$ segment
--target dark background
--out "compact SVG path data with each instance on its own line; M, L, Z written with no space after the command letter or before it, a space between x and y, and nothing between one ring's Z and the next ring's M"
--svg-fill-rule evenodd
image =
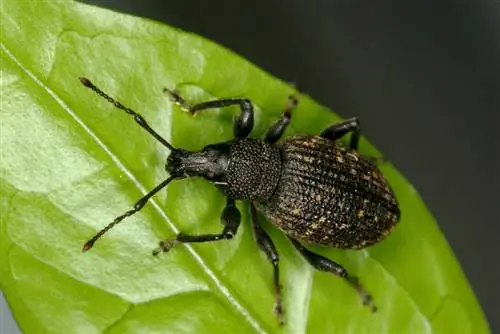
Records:
M135 0L91 1L87 3L157 20L209 38L233 50L277 77L287 81L297 81L303 91L345 117L356 116L360 118L363 132L397 167L416 187L435 216L459 259L487 315L493 332L500 332L500 290L495 284L500 282L500 270L497 257L500 252L500 222L494 206L499 206L500 137L496 132L500 127L499 93L500 45L500 2L479 0L469 3L462 1L396 1L326 0L305 1L293 0L254 0L250 1L216 0L207 1L197 0Z
M500 221L493 211L495 201L500 206L497 188L500 150L498 130L500 120L498 98L500 87L495 85L500 70L500 3L477 0L473 3L417 0L412 1L328 0L251 0L245 1L223 0L146 0L128 0L98 1L86 0L87 3L157 20L209 38L233 50L277 77L287 81L297 81L303 91L345 117L356 116L361 120L363 133L379 148L416 187L435 216L459 259L489 319L493 332L500 332L500 290L494 283L500 284L500 261L495 258L500 252Z

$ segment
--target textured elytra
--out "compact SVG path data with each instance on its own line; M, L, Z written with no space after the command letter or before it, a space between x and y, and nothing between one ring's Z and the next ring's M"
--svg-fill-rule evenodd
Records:
M328 139L315 136L297 136L287 138L278 144L283 162L281 177L274 195L269 201L257 204L271 221L288 235L308 243L324 244L338 248L361 248L377 243L388 235L399 220L400 214L397 202L392 190L383 176L371 159Z
M225 173L225 185L223 189L227 196L234 199L245 199L259 201L267 200L272 196L280 177L281 163L282 165L280 154L278 147L257 139L245 138L245 139L236 139L231 148L229 165Z

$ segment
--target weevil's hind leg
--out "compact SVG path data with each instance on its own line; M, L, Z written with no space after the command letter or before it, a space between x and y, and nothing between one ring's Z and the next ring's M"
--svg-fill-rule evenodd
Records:
M376 312L377 308L374 304L371 296L363 287L359 282L358 278L350 275L345 268L331 260L324 257L318 254L312 252L307 249L296 240L289 237L289 238L294 246L302 255L307 261L311 265L316 269L322 271L329 272L333 274L343 278L352 286L353 286L360 296L362 300L363 304L371 308L372 312Z
M274 311L278 317L281 326L284 324L284 312L282 304L282 297L280 281L279 268L279 255L275 246L272 240L266 232L262 228L258 219L257 211L254 204L251 202L251 207L252 225L255 238L260 249L264 252L268 259L272 264L274 269L273 273L273 282L274 286L276 303L275 306Z
M233 98L216 100L200 103L195 105L191 105L184 100L178 93L167 88L164 88L164 92L168 94L173 102L181 106L181 108L189 112L194 115L198 112L203 110L220 108L238 105L240 108L240 115L234 120L233 129L234 137L239 138L244 138L248 136L252 130L254 125L254 113L253 106L250 100L243 98Z
M290 122L293 109L295 109L298 104L298 99L294 95L290 95L288 98L287 104L280 118L266 133L265 137L265 141L269 143L274 143L279 140L285 131L287 127Z
M224 226L223 231L217 234L187 235L180 233L174 238L159 242L159 247L153 251L153 255L157 255L162 252L167 252L178 244L181 243L198 243L232 239L236 234L240 225L241 219L241 215L235 204L235 200L228 198L224 209L221 216L221 222Z
M333 140L334 141L341 138L347 133L352 132L350 143L350 148L351 148L357 151L360 137L360 126L358 118L351 118L342 122L332 125L324 130L320 135L321 137Z

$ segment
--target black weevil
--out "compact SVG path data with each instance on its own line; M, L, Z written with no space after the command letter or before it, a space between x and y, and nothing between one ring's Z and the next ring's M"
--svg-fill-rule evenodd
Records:
M180 243L196 243L232 239L237 232L242 217L234 202L238 200L250 201L253 232L257 243L274 267L275 312L283 324L283 312L279 271L279 255L269 235L261 228L257 214L257 208L287 236L293 245L315 269L332 273L343 278L354 287L365 304L376 310L371 297L355 277L350 275L342 266L305 248L302 243L319 244L341 249L360 249L377 243L390 234L400 218L399 206L392 190L372 159L357 152L360 135L359 122L355 117L330 126L318 136L306 135L293 136L278 142L290 121L292 111L299 101L292 95L280 119L268 130L263 139L248 138L254 124L253 106L250 100L238 98L215 100L194 105L190 105L177 93L168 89L163 89L174 102L193 115L199 111L236 105L240 107L240 114L235 119L233 128L234 140L208 145L201 150L194 152L174 147L151 128L142 116L109 96L98 88L88 79L80 78L81 83L133 117L137 123L171 151L165 167L170 176L139 200L132 209L119 216L84 245L83 251L88 251L100 237L125 218L141 210L149 199L173 180L191 177L203 177L222 190L228 198L220 220L224 227L221 233L215 234L191 235L180 233L174 238L160 242L159 248L153 250L153 255L168 251ZM352 133L349 148L336 141L348 133Z

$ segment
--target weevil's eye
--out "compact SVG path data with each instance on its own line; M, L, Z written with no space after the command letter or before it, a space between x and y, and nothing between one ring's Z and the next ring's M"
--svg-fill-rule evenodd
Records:
M207 180L212 181L217 181L217 174L216 176L215 172L210 171L208 172L204 175Z
M204 168L203 176L210 181L216 182L220 182L223 180L225 171L229 163L229 149L228 144L225 143L221 144L215 144L206 146L202 149L203 155L207 160L206 163L206 168Z

